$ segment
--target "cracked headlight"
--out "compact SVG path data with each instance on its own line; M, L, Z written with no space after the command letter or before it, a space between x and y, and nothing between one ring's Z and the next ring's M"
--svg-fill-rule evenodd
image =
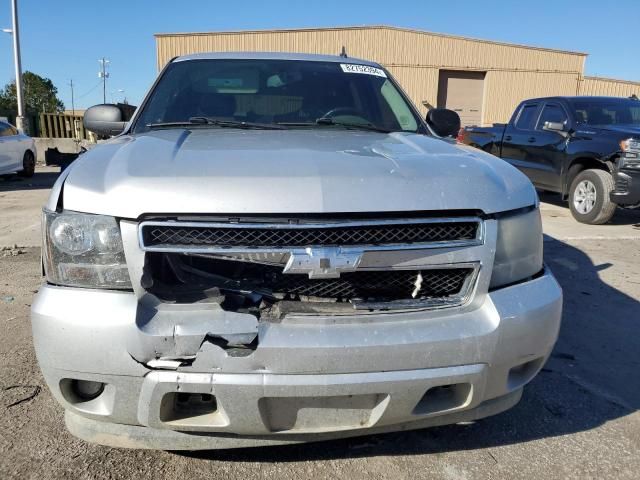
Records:
M543 237L539 207L527 212L502 217L498 221L498 230L496 250L490 288L498 288L521 281L533 276L541 271L543 267Z
M125 259L120 231L117 221L113 217L69 212L52 212L45 210L43 214L43 260L46 278L49 283L57 285L91 288L122 289L131 289L132 287Z

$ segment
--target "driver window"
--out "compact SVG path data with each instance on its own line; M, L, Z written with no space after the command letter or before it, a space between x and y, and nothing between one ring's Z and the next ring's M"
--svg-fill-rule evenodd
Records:
M9 125L2 122L0 122L0 137L4 137L12 135L12 133Z

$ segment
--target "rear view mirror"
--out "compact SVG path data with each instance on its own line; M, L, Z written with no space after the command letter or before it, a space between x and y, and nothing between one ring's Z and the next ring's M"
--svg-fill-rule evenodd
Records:
M84 128L100 136L113 136L122 133L127 123L124 119L124 114L118 106L111 104L101 104L88 108L84 114L83 121Z
M459 115L454 111L442 108L430 109L426 116L426 122L436 135L440 137L456 137L461 127L461 123Z
M571 135L571 131L567 131L567 128L564 123L560 122L543 122L542 129L547 131L556 133L566 138Z

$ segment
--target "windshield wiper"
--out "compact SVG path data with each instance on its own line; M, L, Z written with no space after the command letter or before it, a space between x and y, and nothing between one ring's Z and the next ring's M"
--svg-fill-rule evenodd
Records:
M210 126L226 128L260 129L282 130L286 128L285 126L276 124L268 124L262 123L231 120L224 120L200 116L192 117L187 121L173 122L164 122L147 124L146 126L151 129L162 128L198 127L203 127Z
M278 125L296 127L294 126L305 127L311 127L319 125L340 126L347 128L357 129L385 133L389 133L392 131L374 125L370 123L364 123L346 122L336 121L330 117L320 117L314 122L279 122Z
M390 133L391 131L374 125L370 123L364 123L346 122L336 121L330 117L321 117L316 120L316 123L320 125L331 125L342 126L347 128L351 128L378 132L383 133Z
M168 128L191 127L196 126L202 123L196 122L186 122L183 121L179 122L162 122L146 124L146 127L151 129L162 128Z
M267 123L251 122L236 120L226 120L209 117L199 116L189 118L190 124L202 124L218 126L222 127L239 128L252 129L250 128L259 129L274 129L281 130L286 128L285 126L273 123Z

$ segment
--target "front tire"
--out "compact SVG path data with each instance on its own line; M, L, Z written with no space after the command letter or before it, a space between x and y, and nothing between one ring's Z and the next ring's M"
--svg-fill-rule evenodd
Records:
M19 173L19 175L26 178L32 178L35 172L35 158L33 154L30 150L27 150L24 155L23 160L23 169Z
M569 195L569 207L574 218L581 223L597 225L606 223L613 217L617 205L611 201L610 194L614 188L614 183L612 175L604 170L592 169L588 169L580 172L571 183Z

